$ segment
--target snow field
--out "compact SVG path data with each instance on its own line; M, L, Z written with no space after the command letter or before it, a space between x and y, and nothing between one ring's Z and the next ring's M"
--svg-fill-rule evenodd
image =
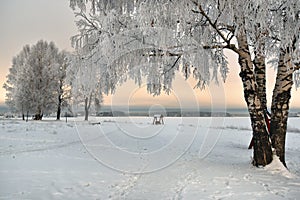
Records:
M291 118L288 123L290 131L287 136L286 158L289 171L284 170L276 158L272 164L264 168L256 168L251 166L252 151L247 149L251 136L250 122L248 118L165 118L165 125L152 125L152 118L143 117L119 118L91 118L90 122L83 122L81 118L70 119L68 123L47 119L40 122L30 121L26 123L20 120L0 120L0 199L256 199L260 198L269 199L297 199L300 194L300 162L299 153L300 133L296 130L300 128L299 118Z

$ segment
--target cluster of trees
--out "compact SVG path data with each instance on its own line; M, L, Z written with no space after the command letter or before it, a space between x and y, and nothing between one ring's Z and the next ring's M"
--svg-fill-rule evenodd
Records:
M85 74L80 74L81 70L78 70L78 62L71 67L73 62L78 57L64 51L60 51L53 42L49 43L40 39L36 44L31 46L25 45L20 53L13 58L12 63L7 80L3 87L6 89L6 101L7 105L16 112L21 112L24 120L26 115L33 115L34 120L41 120L44 114L50 114L56 112L57 121L59 120L63 108L70 110L70 104L74 102L80 104L83 100L86 104L85 109L86 116L84 120L88 120L88 115L91 104L91 97L93 97L94 93L86 94L84 88L85 83L81 80L83 77L88 78ZM99 112L102 96L98 94L98 98L95 99L95 107ZM87 96L88 95L88 101L86 100Z
M224 81L229 70L224 52L229 51L237 54L240 67L240 76L243 83L245 101L247 105L252 124L254 143L254 153L253 164L257 166L266 165L272 161L273 155L272 148L285 166L285 144L287 121L292 85L299 86L300 74L298 70L300 66L300 0L271 0L265 1L251 0L247 1L233 0L111 0L70 0L70 6L79 18L77 25L80 33L72 38L73 44L76 48L82 60L83 66L93 70L101 92L108 93L113 93L118 85L131 78L139 85L144 75L147 79L148 92L158 96L163 90L169 93L176 70L182 71L187 78L192 75L198 82L196 86L203 88L213 80L218 83L218 71ZM264 116L267 109L266 92L266 66L268 62L277 67L277 75L271 105L271 139L268 134Z
M55 109L57 113L57 119L60 119L61 108L66 102L67 94L67 90L65 90L65 82L67 63L67 52L60 52L53 42L49 43L41 40L37 42L37 44L31 46L25 45L20 53L13 58L12 63L7 80L3 87L6 89L7 93L6 103L16 111L21 111L24 120L25 114L33 114L35 120L41 120L44 114L52 113Z

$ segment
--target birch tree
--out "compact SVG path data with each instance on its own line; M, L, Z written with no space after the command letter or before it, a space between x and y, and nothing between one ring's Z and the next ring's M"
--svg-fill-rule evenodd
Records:
M67 84L67 70L69 67L70 62L69 59L70 58L69 53L68 53L64 51L58 53L58 66L56 74L57 82L58 82L57 89L57 114L56 116L57 120L60 120L62 108L67 107L69 106L69 102L71 97L71 94L70 89L71 91L70 85Z
M72 89L73 104L79 104L79 105L83 103L84 107L84 114L85 112L84 121L88 121L89 114L93 101L99 109L102 98L102 91L100 85L100 76L96 73L100 70L96 70L94 65L80 55L72 55L70 67L67 71L68 81Z
M100 71L109 71L106 78L110 80L101 85L109 89L105 91L113 91L117 84L132 78L139 84L142 76L147 76L148 92L159 95L162 89L169 92L176 69L182 71L187 79L191 74L198 81L197 86L203 88L213 80L218 81L216 75L218 70L225 81L228 71L227 61L224 53L225 48L238 55L238 61L241 70L240 75L243 85L245 99L251 120L254 142L254 149L253 164L257 166L269 164L272 160L272 146L285 166L284 145L291 87L293 81L292 77L299 65L299 2L295 0L291 2L281 1L236 1L208 0L204 1L196 0L173 1L167 0L155 1L149 0L133 1L112 0L114 1L96 0L87 1L70 0L70 7L81 9L76 15L81 19L77 23L80 33L72 39L78 49L84 49L88 59L94 59ZM278 57L278 70L272 103L272 120L271 125L272 143L269 137L264 117L267 107L265 85L266 63L267 59ZM146 67L141 67L143 62L151 63ZM294 78L298 79L300 74L295 74ZM134 56L129 58L129 53ZM153 67L152 62L156 62ZM136 68L131 66L141 66ZM275 132L280 127L280 131Z
M294 0L290 1L284 1L274 2L274 5L271 11L273 18L276 23L276 32L272 34L272 38L276 41L277 53L277 73L276 80L273 92L271 109L272 113L271 120L271 133L272 145L276 151L276 155L280 158L281 162L286 166L285 157L285 143L287 127L287 122L289 110L289 103L291 96L291 92L294 82L296 83L296 87L299 87L299 75L300 61L299 63L300 55L300 47L299 49L300 41L300 5L299 1Z

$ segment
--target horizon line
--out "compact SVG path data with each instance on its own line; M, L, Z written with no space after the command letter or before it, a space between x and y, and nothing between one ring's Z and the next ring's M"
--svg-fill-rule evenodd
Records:
M181 109L179 108L188 109L194 109L198 107L200 109L216 109L214 110L223 109L223 110L230 109L236 109L245 110L249 109L245 106L246 107L234 106L229 106L221 107L215 106L217 107L203 106L171 106L159 105L155 104L151 105L115 105L104 104L100 106L103 107L109 107L128 108L126 107L133 108L143 108L150 107L154 105L161 106L162 108L175 109ZM290 107L290 110L297 109L295 110L300 110L300 107ZM0 106L6 107L8 108L9 106L4 103L0 103Z

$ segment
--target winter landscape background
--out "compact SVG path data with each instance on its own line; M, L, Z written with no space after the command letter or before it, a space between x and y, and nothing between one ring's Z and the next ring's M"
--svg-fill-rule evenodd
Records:
M71 0L1 0L0 5L0 87L0 129L0 199L201 199L298 199L300 195L300 117L300 94L295 88L300 88L300 34L300 4L298 0L254 1L203 1L191 0L131 1L105 0L93 1ZM153 118L155 114L164 116L164 124L153 125ZM272 112L271 131L266 122L268 110ZM253 134L256 139L253 151L247 149ZM5 99L10 108L2 105Z
M150 199L298 199L300 194L299 190L300 182L300 161L299 157L300 149L300 127L299 118L290 118L288 127L286 157L289 172L275 159L272 164L264 168L256 168L251 165L252 150L247 149L252 135L249 117L202 117L198 118L188 117L165 117L165 125L152 125L152 117L92 117L89 122L84 122L82 117L68 119L68 123L62 120L56 122L54 118L46 118L42 121L30 121L26 122L19 119L0 119L1 126L0 131L0 199Z

